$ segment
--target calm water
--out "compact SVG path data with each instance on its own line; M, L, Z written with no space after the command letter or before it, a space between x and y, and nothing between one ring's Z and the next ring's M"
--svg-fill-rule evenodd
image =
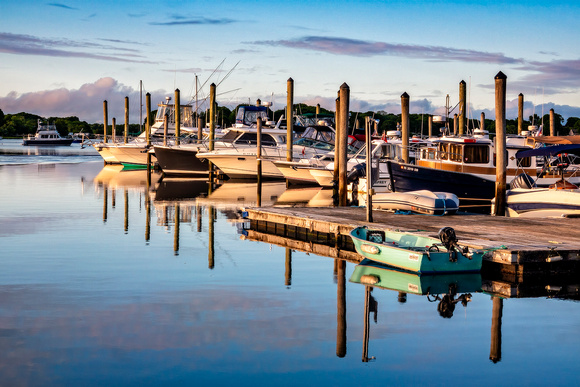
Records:
M0 278L0 386L182 385L377 385L573 385L579 383L577 360L580 353L580 307L575 301L543 297L504 299L500 315L494 313L492 296L477 291L478 276L459 280L459 290L473 294L466 308L458 302L451 318L440 317L437 303L427 296L410 294L400 303L398 291L376 288L372 291L367 362L363 362L366 286L351 281L356 265L347 262L344 271L330 258L293 251L288 255L285 248L243 239L235 205L252 203L255 186L226 184L209 193L205 181L165 179L153 174L149 193L144 171L122 171L115 167L105 167L94 151L74 146L36 153L12 154L24 146L4 140L0 147L0 241L2 248ZM317 191L287 192L281 184L270 184L264 192L265 204L300 196L302 202L328 200ZM410 288L425 285L414 278L405 278Z

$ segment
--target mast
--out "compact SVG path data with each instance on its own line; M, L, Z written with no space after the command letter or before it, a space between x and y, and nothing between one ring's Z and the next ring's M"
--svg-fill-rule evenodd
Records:
M143 130L142 127L143 120L142 115L143 106L142 95L142 80L140 80L140 117L139 124L140 132L141 134Z

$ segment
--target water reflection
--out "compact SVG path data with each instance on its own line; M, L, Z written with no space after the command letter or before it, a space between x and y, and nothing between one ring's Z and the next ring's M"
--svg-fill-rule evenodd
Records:
M350 278L350 282L365 285L364 321L362 361L367 362L376 358L368 356L368 348L370 335L369 320L370 313L374 313L374 322L377 323L378 301L371 295L374 288L390 290L397 292L397 301L403 304L407 302L407 294L425 296L427 301L432 303L437 302L437 311L442 318L452 318L456 304L460 303L465 308L472 298L472 293L481 292L482 281L480 273L427 275L420 275L398 270L366 259L356 266Z

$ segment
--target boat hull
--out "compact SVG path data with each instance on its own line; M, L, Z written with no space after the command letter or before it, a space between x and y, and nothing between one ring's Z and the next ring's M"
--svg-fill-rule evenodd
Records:
M530 189L520 188L508 190L506 194L506 215L512 217L559 217L580 214L580 189L571 190L545 189L534 188Z
M436 169L409 164L400 163L388 160L389 174L391 178L391 185L394 192L404 192L422 190L427 190L437 192L447 192L455 194L459 198L460 204L460 209L467 211L489 213L491 209L491 204L490 200L495 196L495 182L473 174L458 172Z
M24 139L22 145L29 146L69 146L73 143L73 139L50 139L44 140L28 139Z
M448 293L451 287L457 293L480 292L482 285L481 273L459 273L431 275L420 275L403 271L365 259L356 266L350 278L350 282L391 290L419 295L431 295Z
M166 175L171 176L204 176L208 174L209 166L207 160L203 160L196 157L198 151L197 147L192 147L188 148L182 147L154 146L154 152L159 166Z
M371 260L412 272L426 274L458 272L476 272L481 271L483 252L479 251L472 252L470 258L457 251L449 253L440 244L438 239L410 233L392 232L387 232L380 230L369 230L365 227L359 227L352 230L350 234L357 252L361 255ZM436 245L438 250L429 251L430 247ZM382 234L380 238L375 238L378 234Z

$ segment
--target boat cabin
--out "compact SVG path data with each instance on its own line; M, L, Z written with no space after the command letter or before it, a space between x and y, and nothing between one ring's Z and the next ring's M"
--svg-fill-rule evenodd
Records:
M249 126L256 126L257 122L257 118L260 117L265 125L269 123L268 118L268 108L265 106L254 106L249 105L245 106L239 106L236 116L235 125L236 127Z
M160 123L162 128L164 121L166 113L168 116L168 125L173 128L175 127L175 105L170 103L172 97L166 97L166 103L159 103L155 119L155 123ZM180 105L180 127L183 128L183 127L190 128L194 126L193 121L193 107L189 104L184 105Z

